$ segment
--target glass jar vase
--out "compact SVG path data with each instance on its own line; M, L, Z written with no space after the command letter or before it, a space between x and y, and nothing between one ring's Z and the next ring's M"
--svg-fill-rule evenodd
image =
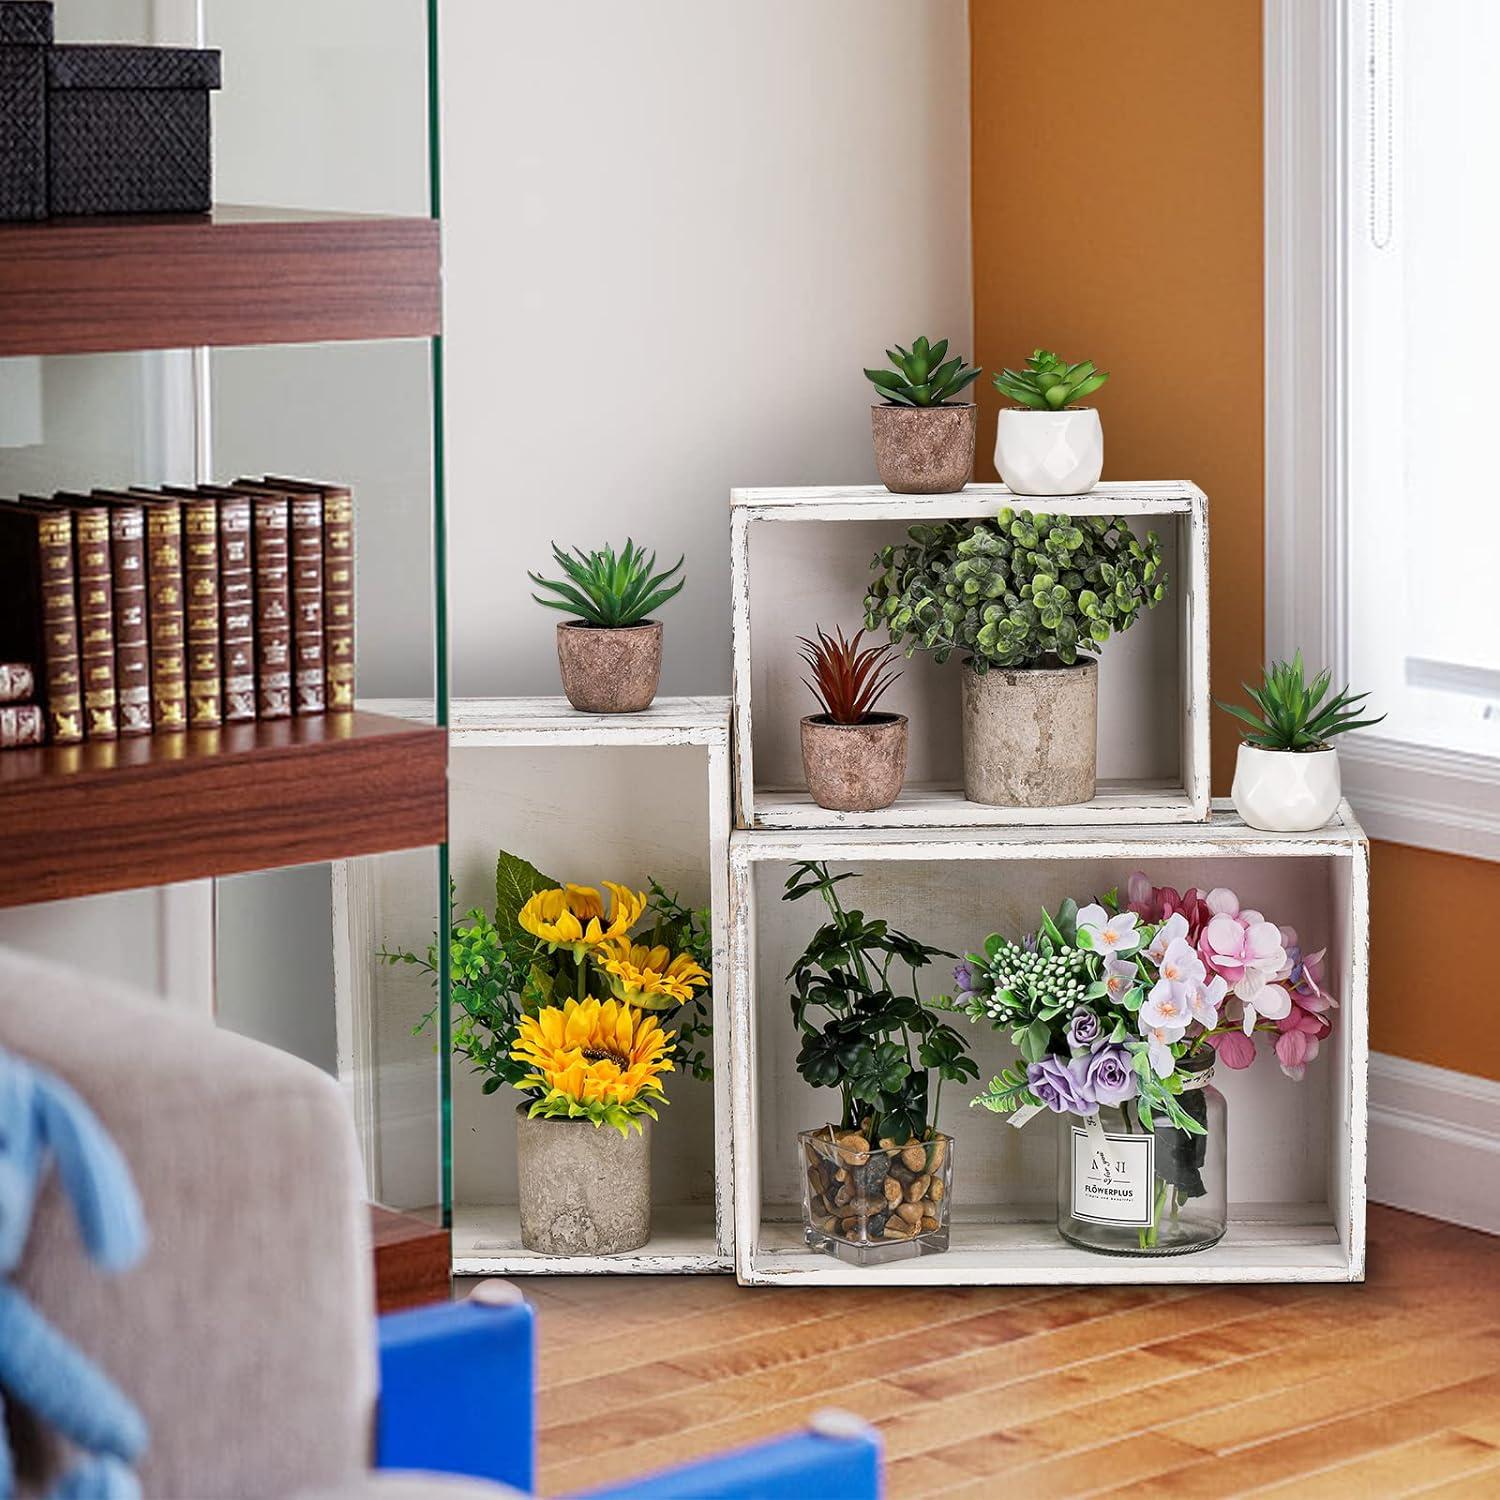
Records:
M862 1267L948 1249L954 1141L941 1133L900 1146L873 1145L860 1133L827 1127L799 1133L805 1239L810 1247Z
M1179 1255L1212 1247L1224 1235L1227 1219L1226 1172L1226 1105L1222 1094L1209 1083L1211 1067L1192 1074L1178 1100L1185 1111L1206 1129L1201 1136L1172 1126L1157 1112L1152 1130L1142 1123L1136 1101L1098 1109L1098 1128L1090 1128L1079 1116L1062 1116L1059 1138L1057 1226L1062 1238L1082 1248L1108 1254L1143 1256Z

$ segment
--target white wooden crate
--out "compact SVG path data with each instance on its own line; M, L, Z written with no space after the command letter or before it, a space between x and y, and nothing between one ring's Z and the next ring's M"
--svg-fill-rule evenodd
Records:
M458 914L477 904L492 910L496 850L507 847L560 878L591 884L608 877L643 886L648 873L711 908L714 951L714 1084L674 1076L653 1137L653 1237L640 1251L619 1256L548 1258L521 1247L516 1202L514 1099L507 1090L485 1098L463 1059L453 1060L453 1269L456 1276L552 1272L576 1274L717 1271L732 1263L732 1159L726 1121L729 1079L727 1005L727 840L730 820L729 705L727 698L662 698L640 714L596 716L577 713L561 698L454 700L450 715L450 853ZM382 999L394 986L424 983L414 971L375 968L368 954L385 937L421 951L433 926L431 881L402 884L402 874L385 859L335 867L335 904L340 1068L354 1102L373 1196L400 1203L403 1190L382 1161L382 1144L402 1137L403 1097L430 1088L431 1040L413 1042L382 1022ZM430 702L388 700L360 706L415 719L431 716ZM414 1009L410 1002L388 1007L406 1018Z
M1207 818L1209 799L1208 570L1206 498L1191 482L1102 483L1084 497L1015 497L1002 485L972 485L956 495L900 496L879 487L739 489L732 491L733 678L738 827L763 829L1036 826L1189 823ZM965 800L962 789L959 657L939 668L922 652L912 658L881 706L911 719L907 786L892 807L872 813L836 813L817 807L807 792L800 758L799 719L815 709L796 650L796 637L841 624L849 632L861 623L870 560L881 545L902 541L911 523L992 517L1005 504L1050 513L1117 515L1160 534L1169 576L1167 598L1101 651L1098 796L1084 805L1054 808L991 808Z
M974 1284L1162 1282L1340 1281L1363 1279L1365 1245L1368 846L1346 803L1329 827L1311 834L1269 834L1246 828L1225 804L1216 804L1210 823L1161 828L949 830L736 832L730 840L732 1085L737 1273L745 1284ZM1216 1080L1228 1098L1230 1228L1218 1247L1178 1258L1136 1259L1097 1255L1066 1245L1055 1232L1055 1121L1041 1116L1022 1129L967 1105L976 1087L945 1084L939 1124L955 1138L954 1218L949 1252L862 1270L808 1250L801 1239L798 1131L825 1123L832 1094L807 1087L794 1070L798 1042L784 977L825 913L812 897L786 904L779 897L791 865L809 858L865 877L841 888L845 901L955 953L975 949L991 930L1019 935L1066 895L1082 898L1122 883L1139 867L1160 884L1233 887L1246 903L1297 929L1308 949L1328 945L1328 981L1339 1003L1332 1035L1300 1083L1287 1080L1268 1056L1242 1074L1220 1069ZM1015 1057L1005 1037L961 1019L985 1080ZM936 965L925 972L924 997L949 988L948 972Z

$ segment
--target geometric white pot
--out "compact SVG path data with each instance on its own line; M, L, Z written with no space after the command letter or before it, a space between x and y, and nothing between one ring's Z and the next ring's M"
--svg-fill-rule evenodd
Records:
M1103 460L1103 431L1098 411L1093 408L1071 408L1053 412L1019 408L1002 408L998 417L995 461L1002 480L1012 492L1022 495L1075 495L1087 492L1100 480Z
M1276 751L1240 744L1231 794L1234 805L1243 820L1253 828L1276 832L1298 832L1319 829L1329 822L1341 799L1341 779L1337 751L1331 748L1313 751Z

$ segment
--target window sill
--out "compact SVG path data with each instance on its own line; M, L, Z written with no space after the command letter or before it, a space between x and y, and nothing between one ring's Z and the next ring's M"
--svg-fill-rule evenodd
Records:
M1344 790L1367 832L1375 838L1473 858L1500 860L1500 760L1363 735L1339 745Z

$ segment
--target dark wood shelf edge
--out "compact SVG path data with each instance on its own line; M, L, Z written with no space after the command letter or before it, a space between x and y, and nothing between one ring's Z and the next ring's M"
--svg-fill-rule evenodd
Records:
M61 220L30 224L0 224L0 357L214 346L236 346L432 337L441 331L441 227L435 219L223 206L206 215Z
M446 839L447 730L378 715L357 713L257 724L0 755L0 828L4 828L4 859L0 861L0 908L440 844Z
M451 1295L451 1249L449 1232L437 1222L437 1216L402 1212L371 1204L370 1211L376 1306L379 1314L448 1300Z

